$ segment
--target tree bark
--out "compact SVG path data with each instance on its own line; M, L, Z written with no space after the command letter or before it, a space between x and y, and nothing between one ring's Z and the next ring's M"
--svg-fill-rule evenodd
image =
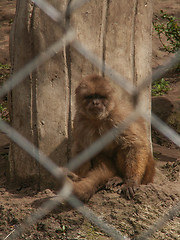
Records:
M11 104L11 112L12 126L35 145L58 165L63 165L68 161L71 143L71 122L75 111L74 102L74 91L78 83L81 78L92 73L102 73L102 69L98 69L70 46L68 46L58 53L50 60L38 68L16 87L12 91L10 100ZM140 84L142 80L151 74L151 57L152 45L151 33L152 11L151 1L145 0L128 1L124 0L115 1L103 0L94 0L87 3L71 15L70 19L65 19L75 28L78 39L90 49L93 53L135 85ZM25 64L48 47L64 34L59 25L55 23L36 6L29 1L17 0L17 4L16 15L11 35L11 42L10 46L12 67L14 73L22 68ZM27 154L12 142L9 156L10 170L10 180L19 184L29 183L37 183L38 188L44 187L51 187L55 185L55 181L48 172ZM142 106L145 112L150 115L151 103L150 86L143 91L141 95ZM60 11L65 12L69 1L50 0L49 2ZM150 130L148 126L147 130L150 136Z

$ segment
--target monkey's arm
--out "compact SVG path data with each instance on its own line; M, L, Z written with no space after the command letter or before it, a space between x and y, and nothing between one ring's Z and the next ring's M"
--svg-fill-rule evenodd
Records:
M86 177L77 182L73 182L73 192L78 198L84 202L87 202L94 193L101 189L105 185L109 178L111 178L116 175L116 170L114 166L110 161L111 160L106 160L102 159L98 165L88 173Z
M129 199L133 196L135 192L137 187L142 183L148 184L147 183L152 181L154 174L154 169L153 158L149 156L151 155L149 148L146 146L138 145L134 145L129 148L126 152L125 160L123 160L123 165L122 162L122 155L118 155L117 157L117 161L119 161L120 172L122 173L123 177L124 184L121 187L120 191L124 193L127 198Z

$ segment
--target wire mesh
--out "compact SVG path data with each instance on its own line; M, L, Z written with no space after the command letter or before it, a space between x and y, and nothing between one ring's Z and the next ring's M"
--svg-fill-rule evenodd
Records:
M153 74L147 78L137 87L134 86L116 71L106 64L94 54L82 43L76 39L75 31L71 27L66 25L64 21L65 17L70 15L88 1L86 0L75 0L70 3L65 13L62 13L46 1L42 0L31 0L35 4L54 21L58 23L65 31L64 35L56 42L38 56L33 59L20 70L9 78L10 79L0 88L0 97L5 95L22 81L39 66L40 66L50 59L64 47L69 45L75 49L84 57L101 71L103 70L105 75L109 77L129 94L136 96L148 86L150 82L160 78L164 74L173 66L177 64L180 60L180 51L175 54L165 65L159 67ZM59 180L64 182L63 187L54 198L46 202L35 212L27 218L3 239L15 239L23 233L31 225L35 224L40 219L52 210L61 202L65 199L69 204L75 208L92 222L102 229L106 233L114 239L128 239L112 226L106 223L102 220L92 211L83 205L72 193L72 187L65 177L63 169L59 167L45 155L35 146L22 136L14 129L0 119L0 129L7 134L8 137L27 152L43 166L54 176ZM149 117L137 105L134 111L120 124L104 135L67 164L67 168L72 171L78 168L79 166L98 153L108 144L127 128L130 124L138 118L143 117L146 121L150 121ZM152 226L147 231L142 233L135 239L147 239L156 231L160 230L164 224L175 216L180 210L180 203L172 208ZM180 136L157 117L156 115L152 114L151 120L151 124L178 146L180 147Z

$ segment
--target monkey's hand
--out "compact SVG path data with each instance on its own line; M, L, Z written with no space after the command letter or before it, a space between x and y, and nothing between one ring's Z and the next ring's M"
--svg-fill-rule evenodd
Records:
M121 187L118 191L119 194L123 194L127 199L129 199L133 198L136 191L139 185L138 183L133 180L127 180Z
M105 188L108 190L111 190L117 192L122 184L123 184L123 181L121 177L117 176L110 178L106 184Z
M126 197L125 198L129 199L133 198L136 191L139 185L139 184L135 183L137 182L133 180L126 180L126 182L123 182L122 178L118 176L116 176L114 177L109 179L107 183L106 184L106 190L110 190L117 193L122 195Z

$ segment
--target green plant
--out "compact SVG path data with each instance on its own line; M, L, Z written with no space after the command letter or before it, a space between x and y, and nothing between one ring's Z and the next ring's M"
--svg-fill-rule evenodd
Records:
M168 14L163 12L163 10L161 10L160 13L160 19L157 19L153 24L153 25L155 29L158 34L160 40L163 46L163 49L166 51L174 53L180 49L180 22L176 17L168 15ZM166 38L167 43L164 43L163 39L162 38L164 35ZM161 23L160 21L161 19Z
M1 103L0 106L0 120L10 121L9 117L9 113L7 107L6 108L5 104Z
M3 69L10 70L10 66L8 64L4 64L0 63L0 70L5 70Z
M8 64L4 64L0 63L0 84L1 86L5 79L6 80L9 76L10 70L10 66Z
M163 78L162 79L155 81L152 86L152 96L161 96L165 94L167 94L168 91L171 90L169 83L169 81L168 81Z

